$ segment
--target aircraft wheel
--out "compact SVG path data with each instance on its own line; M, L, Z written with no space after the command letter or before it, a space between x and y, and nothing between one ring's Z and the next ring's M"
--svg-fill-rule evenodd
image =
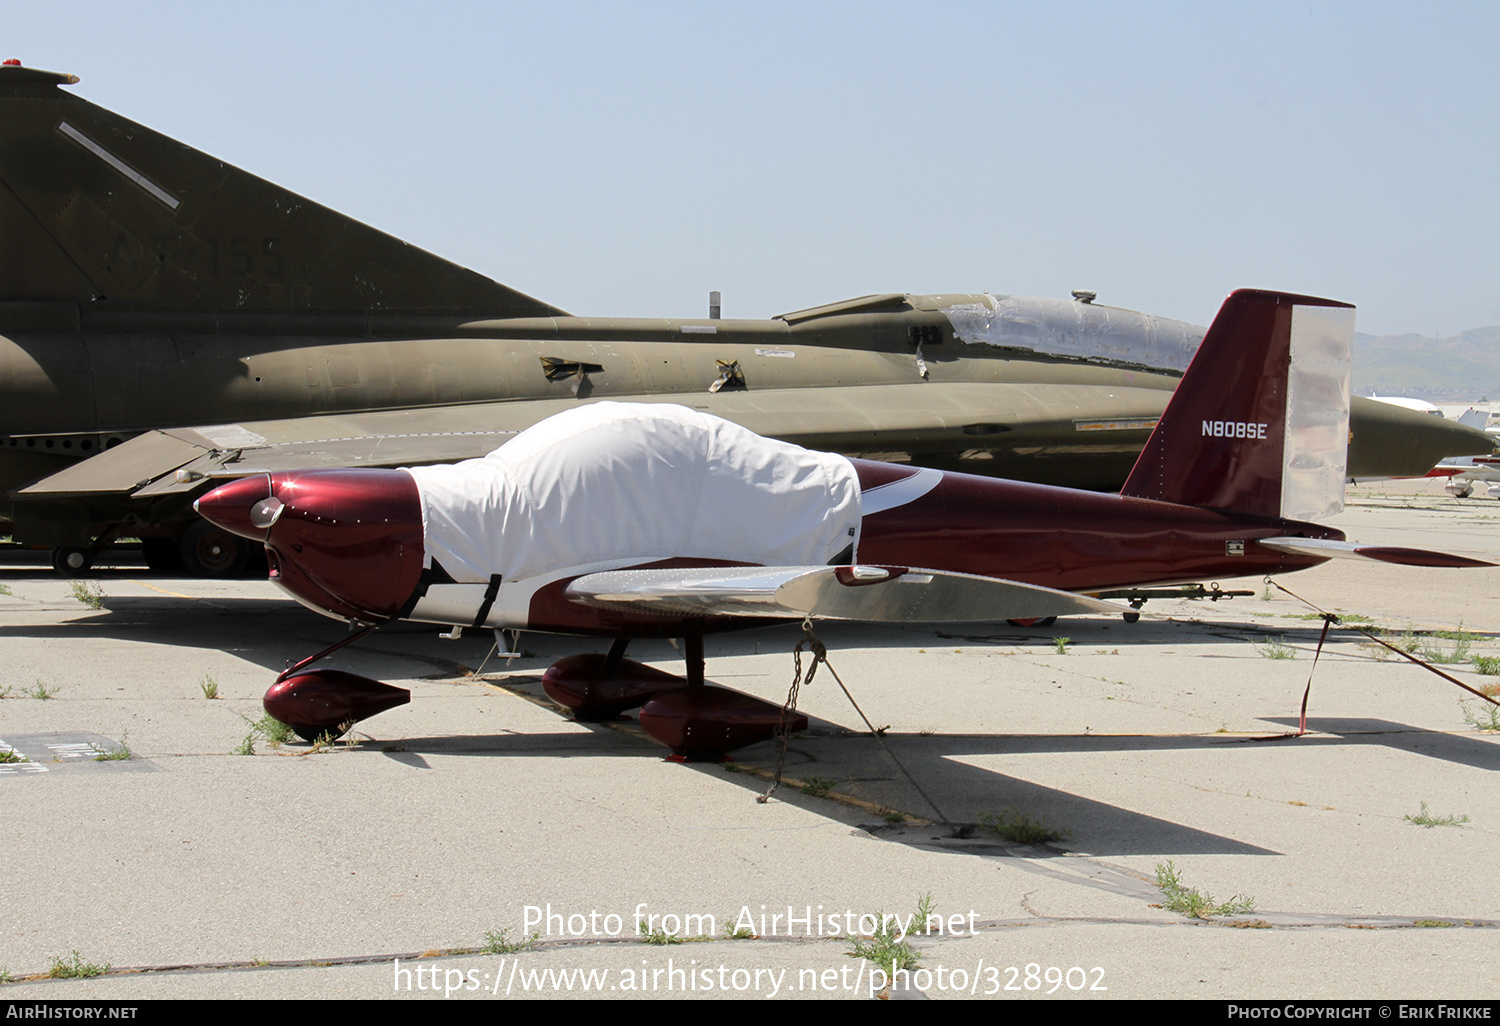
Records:
M54 547L51 551L52 564L55 571L66 576L78 576L88 572L92 568L93 554L89 549L73 547Z
M1451 487L1448 489L1453 496L1461 498L1466 498L1471 496L1473 490L1472 485L1466 484L1460 487Z
M184 571L191 576L211 578L228 578L237 575L245 566L249 556L249 549L245 541L201 518L189 525L179 538L177 548Z
M1125 623L1135 623L1139 621L1140 617L1140 612L1133 610L1123 612L1122 616Z

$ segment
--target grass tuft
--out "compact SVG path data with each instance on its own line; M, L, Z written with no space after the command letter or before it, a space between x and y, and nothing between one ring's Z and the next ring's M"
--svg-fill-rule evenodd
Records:
M71 583L71 594L76 600L92 609L97 610L101 608L106 597L101 586L97 582L76 580Z
M42 680L38 679L33 689L26 693L31 697L40 700L47 700L52 698L59 692L60 688L53 687L49 688Z
M669 933L662 929L658 928L650 930L641 930L640 935L644 943L655 945L672 945L686 943L685 939L673 933Z
M920 967L921 952L905 940L897 940L897 929L893 921L887 921L885 914L881 911L876 915L881 925L870 938L851 938L851 950L846 953L848 957L863 958L872 961L884 971L887 980L892 980L897 969L913 970ZM913 925L926 923L933 910L932 896L929 892L920 898L917 912L911 921Z
M128 731L122 735L121 743L116 747L108 749L102 749L95 745L90 746L98 753L93 761L127 761L133 756L128 746Z
M1279 660L1296 658L1296 649L1285 643L1284 636L1278 636L1254 647L1265 658Z
M829 795L838 782L832 779L814 776L805 777L799 788L804 794L821 797Z
M1254 899L1238 894L1228 902L1216 903L1211 895L1183 887L1178 871L1171 860L1156 865L1156 882L1165 899L1162 903L1163 908L1192 918L1205 919L1220 916L1245 914L1255 911Z
M78 950L74 948L69 959L55 958L48 974L50 978L66 979L75 978L90 978L105 974L111 967L109 963L99 964L84 962Z
M479 951L484 954L508 954L530 950L535 947L540 937L540 933L534 933L522 940L512 941L508 939L506 929L496 932L486 932L484 944Z
M204 698L212 700L219 698L219 686L215 678L206 675L200 685Z
M1469 822L1469 817L1465 815L1434 816L1429 813L1427 803L1421 802L1419 811L1416 815L1409 814L1404 817L1406 821L1418 826L1429 828L1440 826L1460 826Z
M1017 844L1034 845L1062 840L1071 836L1069 832L1056 829L1041 820L1015 809L1005 809L995 814L983 813L977 818L980 824L1005 839Z
M261 734L274 747L290 741L295 735L295 731L288 725L265 713L260 720L253 723L253 729Z
M1482 732L1500 732L1500 708L1488 702L1478 704L1477 710L1470 708L1470 702L1461 700L1460 704L1465 722Z
M1063 637L1053 637L1053 641L1056 653L1060 655L1066 655L1068 646L1072 639L1063 635Z

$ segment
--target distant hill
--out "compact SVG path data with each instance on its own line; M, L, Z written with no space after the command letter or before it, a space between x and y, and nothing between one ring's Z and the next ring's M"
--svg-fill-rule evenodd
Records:
M1352 387L1355 393L1414 397L1433 402L1473 402L1485 397L1500 400L1500 325L1471 329L1451 337L1439 339L1413 334L1375 336L1359 333L1355 336Z

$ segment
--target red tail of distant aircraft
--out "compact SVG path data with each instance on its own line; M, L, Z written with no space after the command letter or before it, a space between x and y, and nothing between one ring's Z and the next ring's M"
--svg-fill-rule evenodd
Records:
M1344 555L1422 566L1489 566L1477 560L1414 549L1360 546L1306 519L1342 509L1354 308L1312 297L1245 290L1228 298L1120 495L1109 495L840 457L773 441L683 407L604 403L576 409L538 424L484 458L443 467L260 474L219 487L197 502L199 512L222 527L265 544L273 579L307 606L369 626L401 618L438 623L615 637L609 656L571 657L548 669L548 691L587 718L605 718L644 702L640 723L658 740L689 755L715 754L770 735L778 707L703 682L702 635L777 618L836 618L893 621L981 621L1120 610L1085 593L1130 587L1295 571ZM306 670L303 663L284 675L267 695L267 710L309 737L405 701L407 693L344 672ZM685 637L688 673L682 679L622 658L628 638Z

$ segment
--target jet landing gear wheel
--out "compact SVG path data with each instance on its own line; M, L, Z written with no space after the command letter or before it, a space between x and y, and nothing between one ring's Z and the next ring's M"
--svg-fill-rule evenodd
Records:
M184 571L191 576L210 578L227 578L235 576L244 569L250 554L246 542L208 521L199 519L195 521L184 530L178 541L178 551Z
M90 549L74 547L54 547L51 551L51 559L54 570L65 576L78 576L90 571L93 561L93 553Z

